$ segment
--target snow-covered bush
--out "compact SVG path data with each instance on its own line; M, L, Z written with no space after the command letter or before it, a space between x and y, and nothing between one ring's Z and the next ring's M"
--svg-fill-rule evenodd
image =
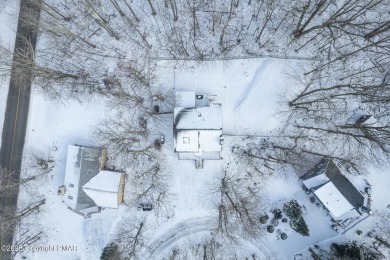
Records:
M291 219L299 219L299 218L302 214L302 208L296 200L292 200L284 204L283 208L283 212Z
M291 219L290 224L291 228L295 230L298 233L304 236L309 236L309 230L307 225L303 217L302 216L297 219Z
M115 243L111 243L107 245L106 246L103 250L102 254L100 258L100 260L114 260L121 259L121 255L118 249L118 245L115 244Z
M302 216L302 207L296 200L292 200L284 204L283 208L283 212L290 218L290 225L292 229L293 229L300 234L304 236L309 236L309 230L307 225L303 217Z

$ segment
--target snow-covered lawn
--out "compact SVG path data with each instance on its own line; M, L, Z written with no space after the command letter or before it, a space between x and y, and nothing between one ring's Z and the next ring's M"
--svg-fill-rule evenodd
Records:
M159 219L154 216L153 211L148 213L131 210L132 214L142 214L148 217L155 229L152 236L148 238L149 254L154 260L160 257L176 244L182 243L210 230L216 211L209 198L209 187L230 160L231 145L242 135L268 135L275 129L284 125L286 119L278 113L282 108L282 101L285 94L291 90L287 74L304 65L304 61L265 58L261 59L211 61L201 63L190 61L162 61L152 60L151 65L156 68L156 75L151 84L169 90L195 91L196 93L215 94L223 109L223 134L230 135L225 142L222 154L224 159L219 161L204 161L204 169L195 169L195 163L191 160L179 160L173 149L172 119L166 120L166 125L161 125L159 131L165 135L165 144L161 147L165 157L165 163L171 173L170 190L173 194L174 215L168 219ZM46 252L35 252L32 259L98 259L104 246L110 241L116 223L129 214L129 209L123 205L117 210L105 210L86 219L68 209L57 194L57 187L63 184L66 161L67 145L76 144L91 146L97 145L91 136L91 128L111 114L104 98L97 98L81 103L74 101L59 103L45 99L41 94L34 92L32 96L26 144L26 149L33 147L37 149L48 150L55 160L56 166L45 184L39 187L39 192L45 195L47 201L38 224L44 226L46 236L40 245L77 245L77 251L71 252L54 251ZM287 241L278 240L275 231L272 235L265 232L265 236L257 241L246 241L248 247L269 257L276 254L279 259L289 259L306 247L337 235L333 230L323 211L311 203L298 184L298 177L290 173L266 183L266 201L270 209L279 202L294 199L306 207L304 216L310 231L310 237L304 237L291 230L288 225L280 225L288 235ZM373 186L374 206L378 208L389 201L380 195L387 189L380 174L372 181L367 177ZM375 195L381 201L377 205ZM169 117L173 115L162 115Z
M386 167L377 168L371 167L369 168L366 176L356 176L351 178L357 183L363 183L365 178L372 186L372 208L375 210L381 210L387 208L388 205L390 205L390 196L386 196L388 192L390 180L390 170L389 165Z
M222 104L223 118L223 134L236 136L252 134L259 135L269 135L271 131L282 125L285 119L278 116L280 109L280 101L289 87L288 73L294 68L301 67L304 61L265 58L263 59L248 59L209 61L200 62L188 61L152 60L150 65L155 68L154 73L154 79L152 83L154 87L175 91L193 91L197 94L209 94L217 102ZM154 241L163 241L176 225L180 225L182 229L186 229L186 222L193 219L200 228L191 231L191 227L187 227L190 234L205 231L206 227L210 225L211 216L215 217L217 213L215 205L210 205L210 193L208 189L212 183L223 170L230 159L229 155L231 147L234 143L233 139L225 141L222 155L224 159L220 161L211 161L205 160L203 169L195 169L194 161L177 160L177 155L173 153L172 127L170 124L167 129L161 130L166 135L166 142L164 148L172 173L172 192L176 194L175 207L175 215L165 227L161 226L155 235ZM164 243L163 249L167 249L180 239L185 238L180 236L169 244Z
M257 59L249 59L206 61L202 62L188 61L152 61L152 67L156 67L156 80L152 81L154 85L166 89L172 89L175 91L194 91L200 94L216 95L216 101L222 104L223 114L223 133L235 135L258 134L266 134L273 130L281 124L285 122L285 118L281 118L278 113L283 109L282 102L285 93L291 89L290 80L288 75L298 70L304 65L305 61L282 59L261 58Z
M62 197L57 195L57 188L64 183L67 149L68 144L76 144L90 146L97 146L90 137L91 126L95 125L108 114L104 99L95 99L81 103L73 101L63 104L45 99L40 93L33 92L31 102L25 149L27 151L31 148L48 151L55 161L56 166L45 181L38 188L38 193L45 195L46 203L37 224L44 227L45 238L36 245L45 246L54 246L55 250L47 252L34 252L34 259L96 259L100 256L102 248L108 243L109 235L112 224L116 217L120 215L121 210L112 210L106 209L102 213L86 219L70 210L62 201ZM72 245L77 246L77 251L67 251L57 250L57 245ZM31 252L18 255L20 257ZM20 200L25 199L21 196Z
M41 94L34 92L32 96L26 144L26 149L32 147L43 150L49 150L55 161L56 166L52 173L53 175L44 186L40 187L41 193L46 194L47 200L40 224L45 226L47 239L43 244L78 245L78 252L41 252L33 254L36 260L51 254L58 259L73 259L77 256L82 259L96 259L109 239L116 220L120 219L125 206L118 210L106 210L87 219L69 210L57 194L57 187L63 184L66 161L67 144L77 144L91 146L97 145L91 138L91 128L110 114L103 97L80 103L71 100L67 103L59 103L45 99ZM239 135L251 132L257 133L270 131L280 124L280 119L274 115L278 110L278 102L288 88L285 72L297 61L269 59L252 59L250 60L240 60L205 62L201 63L188 62L179 69L171 69L174 63L169 61L151 61L158 63L156 84L165 83L160 87L179 90L189 90L211 94L216 94L223 106L224 122L224 133ZM166 163L171 172L172 178L170 182L171 191L175 194L174 201L174 216L169 220L158 220L160 224L150 241L153 248L153 242L163 238L178 226L183 230L189 230L183 234L177 233L177 239L166 245L165 250L187 236L209 229L211 216L215 214L215 205L210 205L207 188L222 170L228 160L214 161L205 161L203 169L196 170L193 161L180 161L173 150L172 122L168 120L167 126L162 126L160 130L165 136L166 140L162 150L166 155ZM192 231L191 225L195 227Z
M314 204L310 203L308 195L306 195L298 183L298 177L293 173L292 173L284 178L277 178L267 184L267 192L269 204L265 211L269 217L267 223L263 225L264 229L272 222L273 214L269 211L278 208L282 211L284 203L294 199L302 206L304 206L303 213L303 217L308 227L310 236L303 236L292 230L288 223L284 223L280 220L278 220L279 224L275 227L275 231L271 234L266 231L266 238L269 243L279 255L279 259L292 259L296 253L306 248L306 247L338 235L331 227L331 223L323 209L318 207ZM278 234L278 229L289 237L285 240L280 239L280 234ZM284 213L283 212L283 217L288 219Z

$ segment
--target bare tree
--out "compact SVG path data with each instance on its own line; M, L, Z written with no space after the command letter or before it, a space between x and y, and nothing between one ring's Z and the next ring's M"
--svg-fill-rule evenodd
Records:
M132 155L134 159L145 157L153 157L156 152L152 141L150 137L150 132L147 126L147 119L134 111L133 114L128 113L126 114L120 113L115 116L101 122L96 126L93 132L94 138L107 148L114 157L122 154L128 154Z
M124 0L125 5L126 5L132 14L135 18L137 22L140 22L140 20L136 14L135 13L132 7L131 6L130 2L129 4L127 0Z
M170 191L169 185L170 175L167 168L163 163L163 158L154 162L154 165L150 162L132 169L129 175L128 188L126 189L127 197L128 198L126 203L134 207L137 207L139 203L149 203L153 205L153 209L156 215L169 218L173 216L173 202L174 196Z
M357 18L364 16L366 13L380 5L383 4L383 0L374 0L368 1L362 4L360 1L354 0L345 0L335 6L331 1L321 0L315 1L309 1L304 5L300 11L299 20L296 27L294 34L298 38L315 30L321 29L332 26L336 27L337 26L343 27L344 26L353 24ZM322 23L318 25L312 25L310 28L310 24L315 20L316 16L323 16L321 15L327 16Z
M233 147L233 151L236 157L235 160L240 162L244 167L247 173L262 179L264 181L276 173L284 171L290 167L291 168L299 167L301 163L305 161L304 156L300 155L298 143L297 142L299 138L273 137L261 137L261 138L253 136L248 138L247 140L240 145L236 145Z
M217 222L217 226L214 231L216 236L219 236L228 241L237 241L237 236L258 237L261 233L261 228L260 223L257 219L261 212L262 199L261 194L261 183L256 181L257 178L249 173L243 172L243 169L239 169L234 165L230 165L228 169L221 173L211 187L210 192L218 211Z
M178 21L179 17L178 18L178 13L176 0L165 0L165 7L168 7L168 3L169 1L169 6L171 7L173 18L174 21Z
M25 157L24 167L27 173L27 174L24 176L29 178L46 177L52 171L55 166L55 162L53 157L50 155L50 151L48 148L46 152L45 151L32 148L27 150Z
M146 219L142 218L128 218L130 217L124 219L116 226L115 231L114 238L113 242L118 245L121 255L129 257L131 259L143 259L139 254L141 250L145 245L145 239L146 239L145 235L147 231L147 226Z
M153 5L151 1L152 0L147 0L148 3L151 9L151 14L154 16L158 15L157 14Z
M18 233L20 229L28 219L32 219L37 220L37 216L41 211L46 201L45 199L39 196L28 196L17 203L12 201L11 198L18 193L31 192L31 186L33 186L34 178L25 178L19 181L15 177L14 173L6 169L0 169L0 198L3 202L0 208L0 232L2 239L11 234ZM38 234L32 235L30 234L26 235L28 231L20 235L16 236L16 240L15 244L18 246L24 246L28 244L30 245L36 242L40 237L42 232L38 232ZM34 191L36 188L34 185Z

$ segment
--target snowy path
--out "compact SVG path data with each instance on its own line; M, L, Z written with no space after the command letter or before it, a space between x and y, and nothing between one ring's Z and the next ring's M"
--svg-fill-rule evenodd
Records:
M166 249L171 247L177 242L182 239L188 236L201 232L208 231L212 231L215 226L215 220L208 218L194 218L183 221L177 224L169 230L162 235L154 239L147 247L149 250L149 255L148 259L157 259ZM256 248L268 259L277 259L277 253L268 242L265 238L261 237L257 239L247 240Z
M181 239L193 234L205 231L211 231L215 226L213 219L207 218L193 218L181 222L177 224L167 232L153 240L148 247L150 254L148 259L155 259L166 249Z
M267 237L261 237L255 240L251 241L250 241L255 247L259 249L259 251L263 253L264 257L267 257L265 258L271 260L276 259L274 260L280 259L280 257L266 238Z

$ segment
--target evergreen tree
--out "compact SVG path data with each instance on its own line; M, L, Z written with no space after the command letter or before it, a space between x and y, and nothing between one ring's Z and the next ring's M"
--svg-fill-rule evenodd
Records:
M106 246L103 250L102 254L100 258L100 260L116 260L121 259L121 256L119 251L118 250L118 245L115 244L115 243L111 243L107 245Z

